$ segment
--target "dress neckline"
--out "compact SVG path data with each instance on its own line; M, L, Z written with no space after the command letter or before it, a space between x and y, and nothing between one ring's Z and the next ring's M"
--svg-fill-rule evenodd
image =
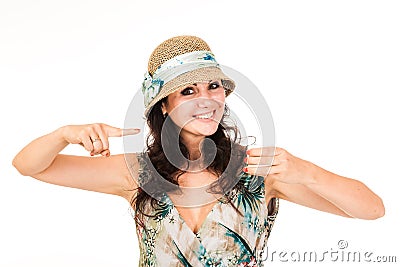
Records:
M212 208L207 214L203 220L200 224L200 227L196 230L198 231L193 231L189 226L181 215L169 196L169 195L165 193L165 195L169 202L171 206L171 208L175 213L175 214L178 218L184 227L186 227L193 235L197 237L206 224L211 218L218 206L224 203L223 198L224 200L224 196L221 197L217 199L217 201L213 206Z

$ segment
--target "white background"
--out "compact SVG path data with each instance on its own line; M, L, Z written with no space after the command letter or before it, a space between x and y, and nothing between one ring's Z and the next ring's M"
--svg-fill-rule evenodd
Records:
M175 35L188 34L200 36L209 43L219 62L237 70L249 77L264 94L275 121L277 145L330 171L361 180L383 198L386 208L386 217L373 221L342 218L282 201L279 215L269 242L269 251L335 251L339 240L349 241L348 251L370 251L377 255L397 255L398 262L399 214L399 130L400 48L400 4L396 1L190 1L103 1L98 0L42 1L0 0L0 112L1 116L0 161L0 266L122 266L138 266L138 246L134 223L128 211L129 204L120 197L51 185L20 175L11 165L12 158L28 142L63 125L100 122L122 127L129 103L140 86L150 53L160 42ZM113 139L111 153L123 153L122 139ZM63 152L85 155L80 147L72 147ZM267 261L266 266L289 266L275 258L273 263ZM327 266L339 264L326 260L319 265ZM381 266L371 263L367 266Z

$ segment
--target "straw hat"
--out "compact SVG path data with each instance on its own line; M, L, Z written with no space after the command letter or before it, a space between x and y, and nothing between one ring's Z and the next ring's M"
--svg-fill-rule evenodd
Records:
M227 96L234 90L235 86L234 81L224 74L215 60L210 48L206 42L200 38L195 36L178 36L169 39L160 44L153 52L150 57L148 64L148 68L147 77L143 83L142 91L145 96L145 115L146 117L153 106L160 100L172 93L182 88L194 83L204 82L208 82L212 80L221 80Z

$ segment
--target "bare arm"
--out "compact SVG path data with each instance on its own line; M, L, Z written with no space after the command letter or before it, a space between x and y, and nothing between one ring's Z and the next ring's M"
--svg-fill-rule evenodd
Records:
M304 178L303 183L306 188L311 191L327 200L342 210L351 217L363 219L375 219L383 216L385 211L382 199L377 195L362 182L354 179L341 176L328 171L309 162L310 166L308 172L304 174Z
M131 166L127 166L124 155L116 155L110 156L108 146L108 136L121 136L124 134L122 129L117 128L102 124L96 124L94 125L81 125L65 126L58 129L53 132L38 138L31 142L19 152L13 160L13 164L22 175L31 176L39 180L49 183L70 187L99 192L118 195L130 200L133 193L133 189L137 188L135 180L137 177L137 160L134 154L130 154L130 160ZM92 155L103 155L103 157L90 157L58 154L70 143L83 145ZM139 131L125 131L125 134L133 134Z
M299 204L312 208L336 214L343 216L364 219L376 219L384 215L384 206L382 200L364 184L357 180L340 176L325 170L315 165L312 168L310 165L310 175L305 175L305 177L310 177L310 181L303 184L289 184L276 180L273 183L278 197Z
M52 132L36 139L31 142L26 146L17 154L13 160L13 165L22 175L31 176L35 174L39 173L47 168L53 161L58 154L60 152L69 144L63 136L63 128L60 128Z
M323 169L310 162L295 157L282 148L277 148L273 157L268 149L263 152L262 148L250 149L248 172L252 174L263 175L271 186L273 194L278 197L299 204L316 209L344 216L365 219L376 219L383 216L385 211L382 200L363 183L354 179L343 177ZM259 162L264 163L262 167L257 168Z

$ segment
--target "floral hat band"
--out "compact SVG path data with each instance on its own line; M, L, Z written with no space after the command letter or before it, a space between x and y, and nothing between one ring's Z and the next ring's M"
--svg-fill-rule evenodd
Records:
M148 112L151 106L164 97L175 91L185 84L181 82L173 86L169 86L164 90L165 85L170 85L179 80L182 80L182 77L192 74L190 79L185 80L186 85L190 82L195 83L200 81L199 79L206 81L212 80L217 78L222 79L229 79L221 71L213 53L209 51L192 51L194 52L185 53L174 57L166 61L163 64L159 65L152 76L149 72L145 72L145 77L142 86L142 92L144 96L144 104L146 108L146 113ZM199 74L195 75L199 69L202 69ZM229 87L234 87L234 82L233 84ZM203 80L203 79L208 78L210 79Z

